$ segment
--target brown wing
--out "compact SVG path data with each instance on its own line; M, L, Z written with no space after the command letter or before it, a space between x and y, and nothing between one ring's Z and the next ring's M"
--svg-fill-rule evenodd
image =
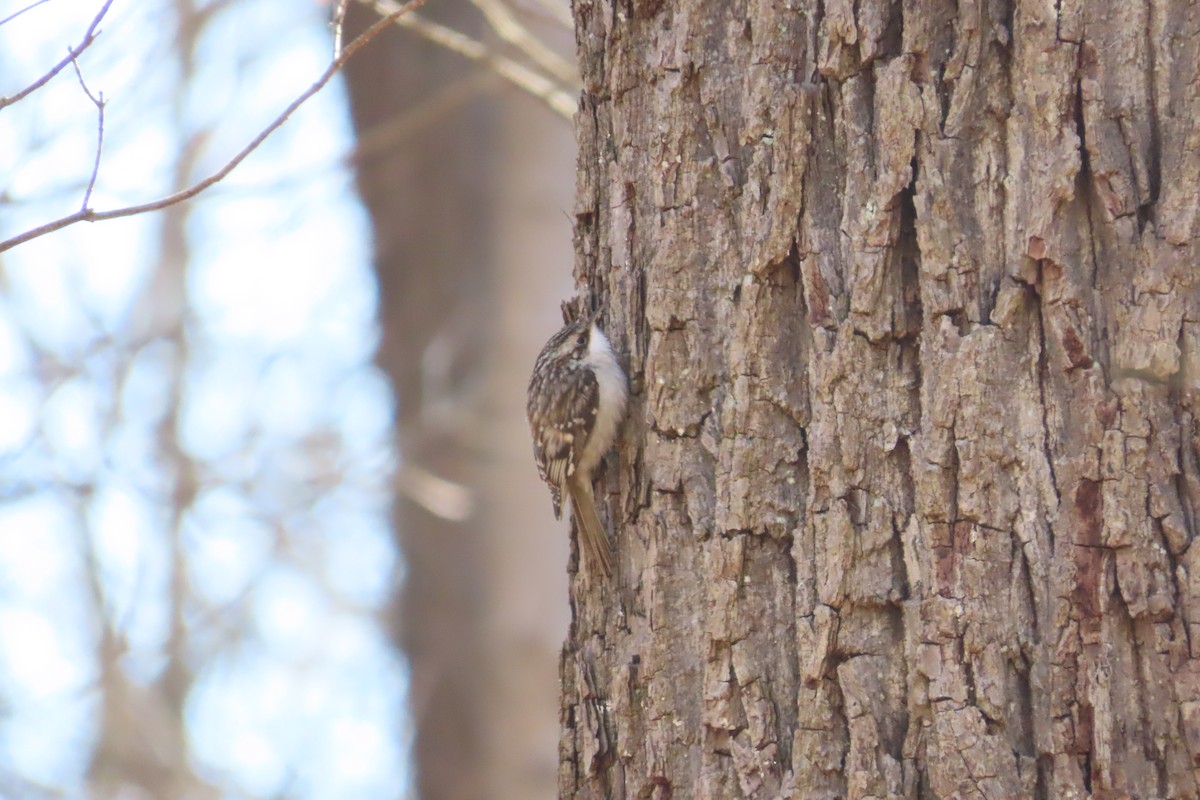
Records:
M531 420L540 419L544 421L541 427L533 430L533 449L540 476L550 486L556 518L561 518L562 493L565 488L567 479L574 473L577 457L586 444L595 422L595 412L598 402L598 384L591 370L578 366L571 366L567 375L547 375L545 383L550 386L530 386L528 413Z

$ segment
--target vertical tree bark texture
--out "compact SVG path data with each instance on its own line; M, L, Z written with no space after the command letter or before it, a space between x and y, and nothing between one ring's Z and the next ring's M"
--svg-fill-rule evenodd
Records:
M1200 8L1183 0L1136 3L836 0L820 2L575 2L584 90L578 122L577 268L608 301L608 330L627 355L635 393L623 440L599 490L618 534L619 576L608 586L583 573L574 578L572 632L561 663L564 686L560 794L583 798L1200 797L1200 546L1194 542L1200 506L1200 314L1196 238L1200 200Z

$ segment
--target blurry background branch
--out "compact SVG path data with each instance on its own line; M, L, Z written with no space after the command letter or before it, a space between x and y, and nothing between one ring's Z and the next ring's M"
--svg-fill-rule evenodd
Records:
M355 53L393 22L410 28L422 36L473 61L483 63L506 80L544 102L569 120L574 114L578 83L573 65L542 42L500 0L471 0L484 14L497 35L534 63L532 67L497 52L477 40L413 13L429 0L411 0L403 5L393 0L361 0L376 7L382 18L343 48L341 41L346 0L338 1L333 10L334 56L322 75L220 168L206 178L158 200L99 211L88 206L97 177L104 132L103 104L87 89L77 63L78 56L97 38L99 24L113 2L107 0L93 19L78 47L70 48L67 56L27 88L12 96L0 99L0 109L19 101L48 82L69 63L75 66L81 86L98 109L100 122L95 164L79 210L42 224L0 242L0 252L80 222L96 222L157 211L192 198L224 179L271 135L307 100L321 90Z
M80 86L84 93L96 108L98 117L95 157L81 206L82 209L87 209L97 180L103 147L104 131L104 108L105 104L102 91L97 95L93 95L86 83L76 57L72 58L71 62L77 77Z
M41 2L0 28L0 75L40 74L70 40L77 81L48 78L0 114L0 239L8 238L0 262L0 708L0 794L18 797L395 799L412 791L411 742L423 786L471 787L489 800L554 796L557 652L565 624L565 543L529 461L519 385L570 286L571 117L577 85L569 67L572 38L565 5L438 2L409 34L399 29L347 63L360 34L391 24L375 7L343 0L297 6L288 0L149 0L73 21ZM79 206L107 224L35 230ZM330 47L357 85L352 129ZM282 75L323 75L298 100ZM372 198L370 219L354 194L351 168ZM264 133L262 109L286 109Z
M201 181L158 200L104 211L96 211L87 207L95 177L89 184L83 207L74 213L43 224L0 242L0 252L82 221L93 222L131 216L160 210L192 198L225 178L273 133L286 122L299 107L323 88L351 57L389 25L406 14L424 5L429 0L410 0L405 4L397 6L338 53L319 78L297 97L244 147L219 169ZM58 65L35 85L9 102L14 102L50 79L67 63L74 63L77 54L74 50L64 62ZM93 32L112 0L108 1L89 29L83 44L84 48L94 39ZM101 105L101 142L103 138L103 114Z
M89 25L80 44L72 48L68 47L68 55L61 60L32 83L20 91L10 96L0 98L0 110L23 99L46 84L69 64L73 63L77 57L91 45L99 33L98 27L111 6L113 0L106 0ZM36 7L41 3L36 3L5 19L5 23Z
M515 86L544 102L557 113L569 120L574 116L579 86L573 65L556 55L519 23L506 6L496 0L472 0L481 9L497 34L534 62L536 66L530 66L497 51L480 40L416 14L396 18L395 23L414 31L427 40L485 66ZM380 15L393 16L398 6L397 0L359 0L374 8ZM540 72L537 66L551 74Z
M36 1L26 6L11 14L3 19L0 19L0 27L29 11L44 3L49 2L49 0L34 0Z
M0 796L17 798L392 798L408 792L406 671L380 618L401 572L387 519L394 461L391 390L371 362L377 326L364 218L343 165L353 147L342 86L329 71L329 21L320 8L276 0L149 0L73 20L54 3L35 4L0 28L0 76L42 75L31 88L0 87L10 100L0 115L0 238L14 239L70 207L124 208L123 195L173 198L158 211L29 238L0 258ZM215 170L210 153L231 152L256 136L263 109L287 108L295 121L255 145L257 156L224 178L225 193L202 192L183 204L181 193ZM328 89L299 106L279 75L323 74ZM68 82L59 73L68 63L79 72ZM270 175L285 175L287 187L270 186ZM57 69L42 72L76 41Z
M396 388L398 449L418 471L400 474L394 517L408 570L392 619L411 668L410 713L418 797L481 800L537 800L556 796L558 653L566 627L567 536L556 522L533 467L523 408L525 381L537 350L557 325L557 302L572 291L570 210L573 204L573 138L570 123L578 88L558 79L498 31L475 4L461 0L431 5L399 35L349 65L346 74L360 146L354 157L359 189L372 220L383 329L376 359ZM566 62L575 43L571 28L562 24L565 2L555 15L536 5L504 9ZM390 6L358 1L347 12L347 34L368 24ZM460 496L472 500L464 517L455 514ZM453 482L463 493L426 480L426 475Z

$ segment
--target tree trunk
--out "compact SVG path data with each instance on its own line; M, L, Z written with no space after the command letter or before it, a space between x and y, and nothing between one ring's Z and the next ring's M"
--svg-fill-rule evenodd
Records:
M1200 317L1195 246L1200 178L1200 12L1193 3L936 2L622 3L575 2L584 93L578 118L577 269L607 301L607 330L626 356L634 392L622 439L597 490L616 532L619 572L609 584L582 572L572 580L573 622L564 655L560 795L585 798L1197 797L1200 760L1200 546L1193 543L1200 511Z

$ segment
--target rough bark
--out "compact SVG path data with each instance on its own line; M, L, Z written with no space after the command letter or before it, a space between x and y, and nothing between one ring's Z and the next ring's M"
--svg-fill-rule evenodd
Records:
M562 664L561 796L594 798L1200 797L1200 470L1200 319L1195 240L1200 202L1200 10L1181 0L1135 3L835 0L793 3L575 2L584 92L578 117L577 272L608 299L608 331L627 356L634 387L631 415L600 489L617 534L619 574L609 587L580 574L572 582L573 622Z

